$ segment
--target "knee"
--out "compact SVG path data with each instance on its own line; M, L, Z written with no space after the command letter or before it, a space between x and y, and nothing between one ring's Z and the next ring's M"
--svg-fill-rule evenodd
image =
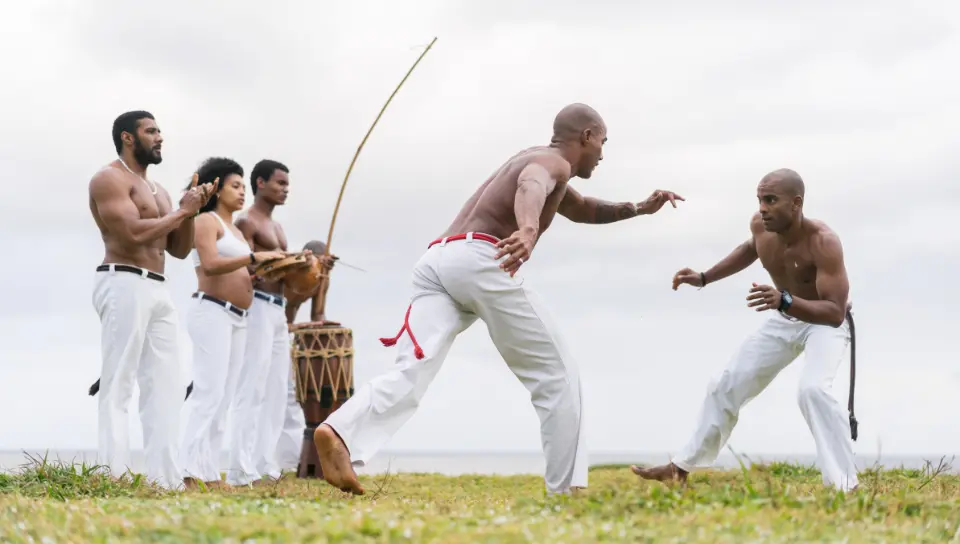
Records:
M798 387L797 397L798 403L802 406L810 402L826 397L829 393L827 389L823 385L810 381L801 381Z

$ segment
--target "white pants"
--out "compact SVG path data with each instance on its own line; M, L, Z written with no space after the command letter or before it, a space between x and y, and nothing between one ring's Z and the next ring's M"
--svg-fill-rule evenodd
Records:
M281 470L297 470L306 426L302 408L296 398L296 385L291 355L288 366L289 372L285 406L285 414L276 453L277 462Z
M193 366L194 388L185 406L187 417L184 432L180 461L184 476L207 482L220 480L220 459L227 422L229 408L238 386L246 341L246 318L237 315L213 302L195 298L190 300L190 310L188 328L193 344ZM234 424L231 434L233 445L229 448L228 475L237 460L239 439L235 431L238 425Z
M470 239L432 245L424 254L413 270L413 294L407 320L410 329L398 339L397 368L366 383L341 407L324 421L344 440L355 466L364 466L415 412L421 399L443 363L457 335L473 324L478 317L486 324L491 338L507 365L528 390L540 421L542 445L546 459L545 484L549 493L566 493L573 487L586 487L588 476L579 370L559 336L558 328L536 294L527 286L519 273L513 278L499 268L499 262L493 258L498 250L490 242ZM423 359L415 357L421 350Z
M840 328L810 324L785 317L775 311L770 319L745 340L720 377L711 383L699 417L697 428L691 440L672 462L685 471L708 467L714 463L737 421L741 408L766 388L778 373L798 357L800 353L805 353L806 364L801 375L798 394L799 407L813 435L817 453L817 464L822 473L824 483L846 491L857 485L857 470L855 465L848 417L831 391L839 365L848 360L845 356L850 337L849 324L846 320Z
M173 489L182 487L181 472L177 463L179 417L185 392L180 382L177 313L171 296L164 282L129 272L119 271L95 272L92 302L100 318L102 359L99 396L99 419L98 462L109 467L112 474L118 478L130 468L129 419L128 413L135 378L140 388L139 407L145 457L145 471L147 479L163 487Z
M284 418L290 362L290 349L288 331L284 307L258 298L254 297L247 319L247 340L240 383L231 414L234 430L238 435L236 462L230 467L227 482L233 485L246 485L264 476L280 478L280 470L276 458L276 452Z

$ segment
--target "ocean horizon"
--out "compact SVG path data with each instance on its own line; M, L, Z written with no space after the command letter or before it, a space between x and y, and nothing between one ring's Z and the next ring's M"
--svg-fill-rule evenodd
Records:
M381 452L365 466L357 470L358 474L406 473L436 473L449 476L472 474L493 475L519 475L523 474L544 475L544 455L537 451L421 451L392 450ZM96 458L96 450L43 449L30 448L22 450L0 450L0 472L13 472L30 463L30 458L69 463L82 463L93 464ZM948 472L956 473L955 454L908 454L890 455L882 454L876 455L856 455L857 468L862 470L874 467L920 469L930 465L937 467L942 461L949 466ZM809 466L815 465L816 454L762 454L738 452L737 456L725 451L718 459L714 469L739 469L741 460L746 465L776 462L787 462ZM589 465L629 464L652 465L669 462L670 453L604 451L589 453ZM141 450L132 450L132 468L135 473L143 470L143 454ZM227 452L222 452L220 466L223 471L227 466Z

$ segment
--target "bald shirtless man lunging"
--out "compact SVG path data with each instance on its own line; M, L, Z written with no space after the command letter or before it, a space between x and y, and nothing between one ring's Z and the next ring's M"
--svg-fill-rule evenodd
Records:
M782 169L764 175L757 189L759 209L750 222L751 237L708 271L699 273L686 267L673 277L673 290L684 284L702 287L742 271L758 259L771 276L774 286L753 284L747 297L747 306L760 311L775 310L767 321L745 340L718 379L711 384L701 409L696 429L689 442L669 464L647 469L632 466L633 472L646 479L685 482L690 471L712 465L732 432L742 408L769 385L778 373L794 361L800 353L805 353L805 366L800 377L798 405L812 433L817 452L817 461L825 484L847 492L857 486L857 473L852 448L850 423L830 389L851 338L848 298L849 284L839 237L825 223L803 216L804 182L794 170Z
M580 103L565 107L555 118L552 141L548 146L529 148L510 158L474 193L443 235L431 243L413 271L414 292L398 337L382 340L386 346L398 342L397 369L372 379L316 429L314 436L325 479L338 489L363 494L353 467L366 463L413 414L457 336L479 319L483 320L493 341L507 365L529 391L541 425L542 444L546 460L545 482L548 493L564 493L587 484L587 454L582 427L583 407L577 366L562 341L560 332L543 304L517 271L530 257L537 242L558 213L577 223L608 223L657 212L665 203L684 199L668 191L656 191L642 203L609 203L581 195L567 185L571 177L589 178L600 160L608 129L595 110Z

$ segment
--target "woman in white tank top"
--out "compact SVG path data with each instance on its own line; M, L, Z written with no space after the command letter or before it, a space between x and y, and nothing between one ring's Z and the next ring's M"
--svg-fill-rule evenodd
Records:
M187 416L180 456L185 486L192 488L201 480L208 486L221 486L220 459L229 406L237 388L246 340L246 313L252 302L252 282L246 266L285 256L282 252L252 252L251 247L233 223L233 214L243 208L245 192L242 166L227 158L210 158L203 163L198 171L198 184L217 183L217 191L200 211L194 222L194 244L193 259L198 281L198 289L191 297L187 326L193 345L193 390L185 405ZM228 467L241 461L232 457L241 448L230 447L231 454Z

